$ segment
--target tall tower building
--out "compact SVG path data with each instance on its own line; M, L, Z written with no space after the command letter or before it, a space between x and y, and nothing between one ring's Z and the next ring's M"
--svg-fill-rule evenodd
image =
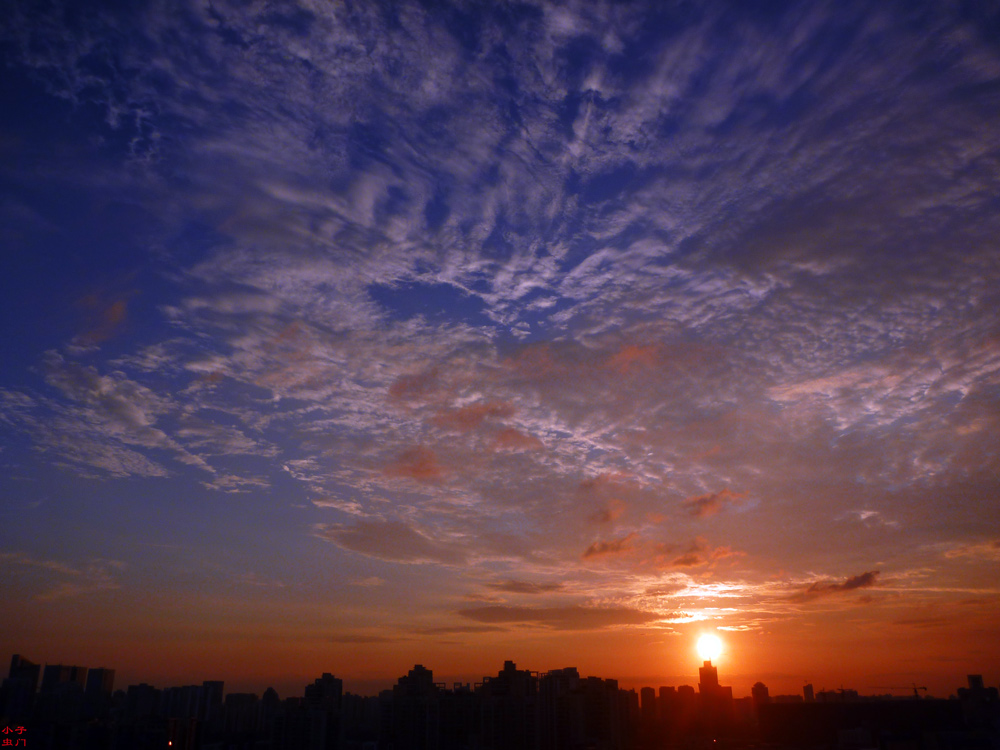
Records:
M706 660L703 665L699 670L700 679L699 686L699 693L704 694L716 694L719 689L718 672L717 668L713 666L710 660Z
M706 660L699 670L700 679L699 686L699 711L703 722L714 732L719 732L732 723L734 707L731 687L719 685L717 668L712 665L710 660Z

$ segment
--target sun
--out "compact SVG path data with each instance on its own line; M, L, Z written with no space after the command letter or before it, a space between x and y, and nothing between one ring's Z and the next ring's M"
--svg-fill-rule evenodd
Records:
M718 636L710 634L705 634L700 637L697 643L697 650L700 656L703 660L710 661L717 659L721 653L723 648L722 642Z

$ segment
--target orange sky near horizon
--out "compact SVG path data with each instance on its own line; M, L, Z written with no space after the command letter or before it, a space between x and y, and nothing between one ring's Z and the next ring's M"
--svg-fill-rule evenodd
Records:
M966 674L983 674L987 685L996 685L1000 676L992 666L1000 659L998 639L975 636L980 661L961 659L962 631L971 639L977 627L988 633L992 623L967 619L957 624L950 638L940 638L941 630L886 629L851 616L822 623L776 626L763 632L715 630L697 622L677 627L675 632L637 627L608 632L530 630L479 635L474 642L458 634L447 636L415 636L411 639L383 642L333 643L331 638L289 638L278 632L247 630L242 634L206 631L198 643L169 633L154 634L148 626L142 639L97 638L85 628L53 650L54 632L43 626L20 632L21 656L37 661L116 669L116 689L143 681L162 687L222 679L228 692L257 692L274 685L282 697L301 694L301 689L325 671L343 679L347 690L366 695L389 687L418 662L433 670L438 682L477 682L501 669L505 660L513 660L521 668L542 672L574 665L583 674L618 680L622 688L689 684L696 687L701 660L695 644L703 633L716 633L723 641L723 652L714 662L722 683L733 687L735 697L748 696L753 683L762 680L773 694L800 694L805 683L820 689L854 688L862 694L894 693L914 683L928 688L927 695L944 699L966 684Z

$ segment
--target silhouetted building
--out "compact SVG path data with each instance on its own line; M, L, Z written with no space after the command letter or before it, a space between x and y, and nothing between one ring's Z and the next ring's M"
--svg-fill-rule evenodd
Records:
M681 736L689 731L696 718L698 708L697 695L694 686L682 685L677 687L677 698L676 721L673 729L672 736Z
M194 718L175 718L166 719L165 736L169 750L199 750L204 746L201 741L202 735L200 731L198 720ZM152 734L155 739L159 739L160 733L157 726L153 724Z
M335 709L339 709L343 693L343 682L329 673L324 673L321 677L316 679L312 684L305 687L304 698L306 704L312 706L323 706Z
M699 675L700 679L698 689L700 694L712 694L718 691L719 687L717 668L712 665L710 660L706 660L701 668L699 668Z
M168 718L204 720L204 713L201 696L203 692L201 686L192 685L165 688L161 693L159 709L160 714Z
M982 675L975 674L967 676L968 688L958 688L958 695L962 708L963 718L968 727L980 730L993 728L1000 733L1000 700L997 687L985 688Z
M803 694L805 702L812 702L815 700L814 689L812 684L806 684L803 688Z
M374 748L378 741L380 729L379 716L380 702L378 697L365 697L352 694L348 692L343 695L341 703L340 724L340 739L341 747L351 750L359 749L367 743Z
M633 688L629 690L619 690L619 708L620 716L623 726L623 741L626 747L634 747L638 741L639 735L638 731L640 714L639 703L639 696Z
M893 701L830 700L825 701L790 703L773 702L759 706L758 711L761 740L797 746L851 744L867 746L876 741L885 741L883 747L916 748L941 747L940 742L930 740L936 733L941 740L947 740L943 747L977 747L965 744L953 745L954 733L963 729L961 706L958 701L929 700L913 701ZM851 735L858 728L864 728L864 734Z
M570 667L542 674L539 683L540 702L542 714L541 728L542 746L545 750L572 750L582 747L616 750L623 747L625 733L617 681L593 677L581 678L576 668Z
M837 690L820 690L815 696L818 702L825 703L833 703L854 702L859 700L859 695L856 690L841 688Z
M23 657L18 654L14 654L11 659L8 678L29 681L33 686L33 690L37 689L39 679L41 671L40 665L29 660Z
M84 693L84 713L89 718L97 718L106 716L110 708L114 684L115 670L106 668L95 668L88 671Z
M257 695L252 693L230 693L225 696L223 704L224 722L225 733L227 737L238 736L251 736L257 727L259 699Z
M224 681L204 681L198 691L199 701L199 709L198 718L210 726L221 722L224 688Z
M124 716L129 719L137 719L152 716L156 713L160 700L161 691L152 686L145 683L128 686Z
M794 703L796 704L804 702L802 695L794 694L778 694L780 695L770 696L769 702L783 704Z
M161 703L163 692L150 685L142 683L128 686L124 698L116 708L117 718L112 733L112 750L129 750L133 748L162 747L169 741L166 724L162 718Z
M455 683L451 690L441 690L439 715L440 719L440 750L466 750L472 746L475 739L479 737L481 698L469 684ZM532 748L531 744L520 747Z
M656 690L652 687L644 687L640 689L640 701L642 721L652 725L656 723L658 716L658 710L656 696Z
M758 681L752 687L751 694L755 707L770 702L770 698L768 689L766 685Z
M440 739L440 714L439 689L433 680L433 672L418 664L404 677L400 677L392 691L392 750L437 750Z
M338 747L341 734L340 720L343 697L342 681L329 673L325 673L303 689L303 698L289 698L275 714L272 727L273 747L277 750L333 750ZM273 709L278 697L275 693L269 700Z
M710 660L706 660L699 670L699 723L701 731L715 737L728 732L733 722L733 702L732 687L719 685L717 668L712 665Z
M109 696L113 693L114 685L115 670L104 668L89 669L85 687L85 693L89 695L104 695Z
M41 692L45 693L54 692L66 685L75 684L82 690L84 689L88 670L87 667L59 665L46 665L43 671Z
M46 665L43 670L41 687L35 702L34 717L51 732L50 736L40 744L57 745L75 742L68 726L78 723L84 716L84 692L88 670L86 667L62 665Z
M281 702L278 694L273 687L268 687L263 694L258 708L259 713L258 726L262 735L267 738L273 738L275 718L280 710Z
M0 688L0 717L11 719L26 717L32 709L38 686L41 670L41 666L17 654L12 656L8 677L3 682Z
M538 675L527 670L517 670L515 662L507 660L496 677L485 678L478 690L481 706L480 735L482 747L487 750L514 750L539 748L540 738Z
M968 675L968 687L958 689L959 700L900 700L860 697L854 690L820 691L818 700L804 700L802 695L772 696L762 681L754 684L749 697L733 700L731 687L720 685L717 669L707 660L699 671L698 691L689 686L621 690L615 680L582 676L572 667L541 674L521 669L511 660L496 674L475 685L456 683L450 689L434 681L432 672L419 664L376 698L344 694L342 681L327 672L304 688L303 697L281 700L271 687L260 700L249 692L224 695L222 681L158 689L142 683L112 695L114 670L53 665L49 670L15 655L2 690L2 707L12 706L18 690L29 697L41 678L44 686L24 720L35 750L452 750L654 750L714 747L745 748L762 741L778 748L817 748L901 750L995 750L1000 744L1000 695L977 675ZM100 711L79 710L85 699L105 704ZM811 685L802 690L810 698Z

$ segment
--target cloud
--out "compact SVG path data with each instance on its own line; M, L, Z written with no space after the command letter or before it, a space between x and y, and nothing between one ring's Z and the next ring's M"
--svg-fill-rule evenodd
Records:
M427 371L413 374L405 374L398 376L389 388L388 393L392 399L403 401L422 399L435 390L438 384L438 374L436 368Z
M465 609L458 612L461 616L481 622L494 624L501 623L520 623L537 625L560 630L592 630L618 626L647 624L664 618L660 614L624 607L591 607L576 605L560 607L538 608L496 605Z
M453 543L437 539L401 521L387 520L364 520L351 525L341 524L321 524L314 527L316 535L342 548L387 561L406 563L436 563L450 565L459 565L467 561L468 555L462 547Z
M404 450L398 455L394 461L385 467L384 471L387 475L410 478L420 482L433 482L441 479L445 473L445 469L439 462L435 451L425 446L418 446Z
M544 447L542 442L537 438L533 436L524 434L513 428L506 427L500 429L494 433L492 444L495 449L500 450L510 450L514 451L525 450L538 450Z
M174 436L190 450L195 451L200 455L254 455L272 458L278 454L278 449L274 446L248 436L245 431L231 426L212 422L196 416L185 416L178 427L174 432Z
M653 545L653 564L660 569L683 568L692 568L707 565L713 565L718 561L733 557L741 556L745 553L733 550L730 546L721 546L711 547L705 538L696 537L687 548L680 548L676 545L668 544Z
M632 542L636 535L634 532L623 537L608 541L597 541L591 544L584 552L582 556L583 559L598 557L618 556L628 553L633 549Z
M892 621L892 625L920 628L929 628L933 629L945 627L952 623L953 618L942 616L936 616L932 617L912 617L896 619Z
M63 399L43 398L6 402L6 421L32 435L40 446L82 467L98 470L115 477L136 476L168 476L170 471L158 461L146 455L147 450L161 450L171 455L176 461L214 475L215 471L204 458L190 451L157 425L158 421L177 409L171 399L131 379L119 371L103 376L92 366L85 366L66 360L59 352L49 351L43 356L45 382L59 391Z
M329 637L329 641L334 643L355 644L372 644L391 643L401 640L401 638L389 636L368 634L340 634Z
M714 515L722 510L739 502L743 495L734 493L726 488L720 491L686 498L682 503L689 514L698 518L704 518Z
M414 631L417 635L454 635L484 633L507 632L507 628L497 626L483 625L457 625L455 626L446 626L426 628L422 628Z
M982 542L972 542L958 545L944 552L945 557L950 559L963 558L981 559L991 561L1000 561L1000 538Z
M86 348L92 346L103 343L118 334L124 325L127 315L128 302L131 295L123 295L113 299L109 299L104 295L93 293L85 296L78 302L78 306L84 314L87 330L78 335L74 340L74 345Z
M39 558L23 552L0 553L0 563L41 571L44 578L40 585L41 590L33 595L34 601L45 602L87 595L120 588L118 577L126 565L120 561L97 558L90 558L83 566L75 566L56 561ZM16 571L12 571L11 576L17 576Z
M605 366L622 376L626 376L638 370L655 367L657 354L657 347L652 345L641 346L637 345L625 345L615 353L605 362Z
M370 576L365 578L351 581L351 585L366 588L371 588L383 586L386 582L384 579L376 576Z
M588 520L594 523L603 524L613 523L624 515L625 511L625 506L623 502L616 498L612 498L605 507L595 510Z
M675 583L669 583L657 584L648 588L644 591L644 595L652 597L669 597L677 594L687 589L688 583L677 582Z
M523 594L540 594L560 591L564 589L564 584L560 582L542 583L538 583L520 580L509 580L505 581L493 582L486 584L488 588L506 593Z
M232 494L239 494L251 492L270 487L271 483L267 478L263 477L244 474L240 475L226 474L218 474L210 481L201 483L203 487Z
M850 510L841 518L850 518L863 525L870 528L897 528L900 526L899 522L887 519L881 512L867 509L861 510Z
M433 417L432 421L436 426L446 429L461 432L466 432L478 428L488 419L502 419L514 415L514 408L508 404L493 402L466 405L458 409L442 411Z
M858 575L850 577L841 583L833 583L822 581L814 581L789 597L793 601L805 602L856 590L874 587L877 583L879 571L869 571Z

